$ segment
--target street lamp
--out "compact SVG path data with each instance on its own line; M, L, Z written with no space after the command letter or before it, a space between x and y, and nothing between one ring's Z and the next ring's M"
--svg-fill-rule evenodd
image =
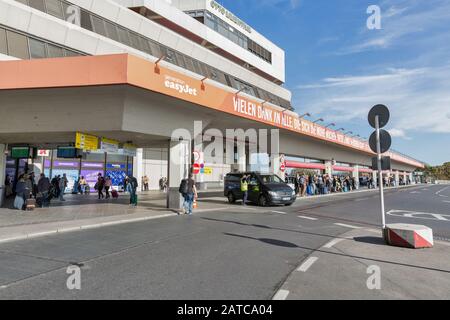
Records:
M298 117L300 118L304 118L306 116L311 117L311 114L310 113L306 113Z
M324 120L325 119L322 118L318 119L312 122L315 124L319 122L323 122Z
M335 123L331 123L329 124L324 128L334 127L337 125Z

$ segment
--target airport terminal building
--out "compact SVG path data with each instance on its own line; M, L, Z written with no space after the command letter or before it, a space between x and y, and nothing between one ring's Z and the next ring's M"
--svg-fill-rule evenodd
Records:
M222 186L224 176L231 171L266 170L284 177L295 169L357 177L375 175L371 168L373 154L367 142L312 122L301 117L291 104L291 92L285 88L285 52L216 1L204 0L0 0L0 189L7 176L14 179L23 172L44 172L50 177L66 173L70 184L81 175L94 184L98 173L111 176L115 187L120 189L125 175L134 175L140 181L143 176L148 176L151 189L158 189L160 178L168 178L168 206L176 208L179 204L178 188L180 181L194 165L200 165L196 180L203 189ZM230 129L279 131L267 137L269 147L263 150L253 148L251 140L227 139L226 131ZM421 162L391 151L392 175L411 179L413 170L425 166ZM211 132L223 134L223 145L232 149L232 161L220 161L199 150L207 147ZM193 139L173 139L174 133L182 128ZM263 165L256 161L263 154L268 160ZM199 145L194 141L199 135L203 141Z

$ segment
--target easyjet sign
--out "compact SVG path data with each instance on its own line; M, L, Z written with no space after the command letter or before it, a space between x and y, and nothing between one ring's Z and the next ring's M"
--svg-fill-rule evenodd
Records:
M198 95L197 90L198 89L193 88L188 84L184 81L170 76L165 76L165 80L164 83L165 87L178 92L181 94L184 93L189 95L196 96Z

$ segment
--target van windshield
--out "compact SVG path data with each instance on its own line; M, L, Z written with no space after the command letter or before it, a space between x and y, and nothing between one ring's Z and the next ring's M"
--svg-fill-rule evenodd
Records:
M278 177L279 176L273 175L261 175L260 178L262 183L265 184L274 184L272 183L281 184L285 182Z

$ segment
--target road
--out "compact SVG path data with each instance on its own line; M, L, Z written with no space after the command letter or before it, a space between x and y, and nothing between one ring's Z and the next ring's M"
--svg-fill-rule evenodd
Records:
M239 299L271 299L293 270L314 251L356 226L376 228L380 222L379 201L375 193L359 193L299 201L292 207L261 208L253 206L228 205L220 198L205 199L201 201L216 202L221 209L198 213L191 217L177 216L143 222L126 224L1 244L0 249L0 299ZM433 227L438 239L450 239L450 187L440 186L422 186L414 188L387 191L386 206L391 213L388 217L388 222L420 223ZM75 264L81 267L81 290L67 290L67 266ZM406 218L404 210L427 213Z

